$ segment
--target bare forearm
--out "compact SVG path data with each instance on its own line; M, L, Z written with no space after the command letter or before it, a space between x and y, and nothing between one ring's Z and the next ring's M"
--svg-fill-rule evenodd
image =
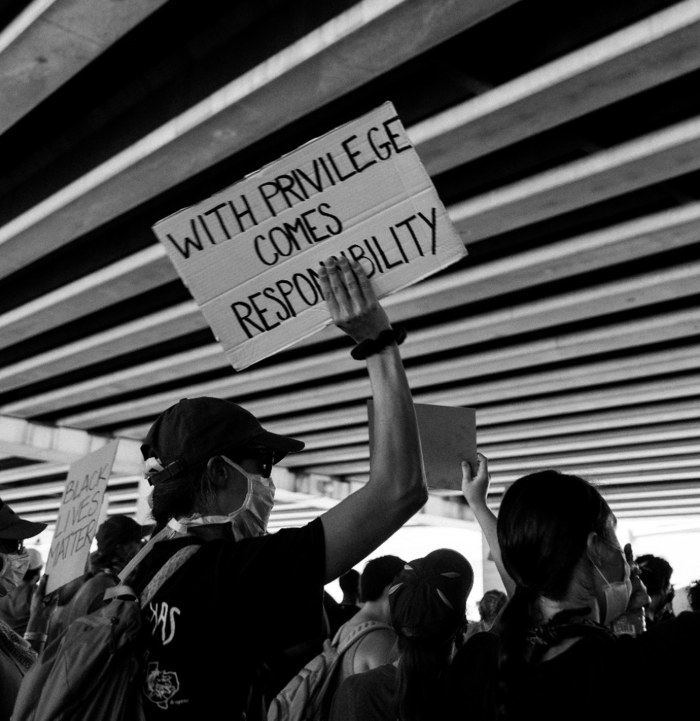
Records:
M515 589L515 584L503 565L497 533L497 518L493 511L488 507L485 501L474 503L471 508L490 549L491 555L496 565L509 597L512 596Z
M397 346L391 345L383 351L368 358L368 369L373 397L373 417L374 435L370 471L370 483L382 487L382 495L398 500L407 497L422 505L427 498L421 450L414 407L409 386Z
M326 579L330 581L360 561L396 531L425 503L427 496L420 445L412 399L397 347L393 345L367 359L373 394L373 439L369 481L366 486L352 494L322 516L326 540Z

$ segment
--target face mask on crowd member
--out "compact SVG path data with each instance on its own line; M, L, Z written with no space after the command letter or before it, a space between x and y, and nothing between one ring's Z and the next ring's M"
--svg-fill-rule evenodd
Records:
M235 539L264 535L274 500L275 487L270 478L272 465L282 459L288 453L303 450L304 443L296 439L272 433L263 428L255 417L237 404L214 398L182 399L162 414L150 430L141 449L148 470L147 477L153 488L152 504L156 522L169 525L176 533L183 533L188 527L215 524L229 524ZM156 509L158 495L167 495L171 518L159 518Z
M5 596L20 585L29 566L30 558L28 552L24 549L22 541L35 536L42 532L47 526L43 523L35 523L21 518L15 514L7 504L0 500L0 561L2 565L0 569L0 596Z
M247 490L244 500L240 507L226 515L198 515L178 520L179 525L187 527L201 525L230 523L233 536L235 540L260 536L266 533L270 515L274 504L275 487L271 477L258 473L250 473L226 456L220 456L224 462L243 476L247 484Z
M604 616L601 620L604 625L609 625L626 611L632 594L633 588L630 573L630 568L622 549L615 547L614 550L622 556L623 566L623 579L618 581L610 581L592 559L590 559L595 570L602 579L605 585L603 589L605 606ZM605 542L610 547L609 543Z
M29 566L29 556L26 550L22 548L15 553L0 553L0 564L2 564L0 570L0 595L5 595L10 593L20 585Z

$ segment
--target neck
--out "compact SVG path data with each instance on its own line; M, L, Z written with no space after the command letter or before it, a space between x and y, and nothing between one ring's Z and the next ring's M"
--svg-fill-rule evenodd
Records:
M385 623L388 623L389 619L387 610L385 610L385 605L380 598L379 600L365 602L362 608L357 613L354 618L358 621L369 620Z
M546 623L551 620L558 614L564 611L571 611L575 610L588 609L575 616L574 618L591 620L596 622L600 622L600 615L597 602L592 598L566 598L559 600L553 600L541 595L536 602L536 612L540 619L540 623Z

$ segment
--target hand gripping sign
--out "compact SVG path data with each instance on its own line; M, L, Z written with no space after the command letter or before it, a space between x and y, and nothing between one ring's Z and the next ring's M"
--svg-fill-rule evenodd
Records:
M316 272L321 260L341 254L359 261L372 281L379 298L414 283L461 259L467 252L391 103L385 105L312 141L204 201L158 222L153 228L236 370L240 370L322 329L330 320Z

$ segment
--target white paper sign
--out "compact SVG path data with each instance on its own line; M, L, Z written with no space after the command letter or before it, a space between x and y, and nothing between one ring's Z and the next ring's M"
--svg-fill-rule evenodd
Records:
M50 593L84 573L91 545L100 521L100 516L108 480L110 476L119 442L117 438L94 452L82 458L70 466L48 558L45 573L49 576L45 593Z
M199 204L183 210L157 223L153 229L236 369L242 369L318 331L331 322L318 280L319 262L339 253L358 261L370 277L379 298L431 275L468 254L391 103L386 103L375 110L316 139Z

